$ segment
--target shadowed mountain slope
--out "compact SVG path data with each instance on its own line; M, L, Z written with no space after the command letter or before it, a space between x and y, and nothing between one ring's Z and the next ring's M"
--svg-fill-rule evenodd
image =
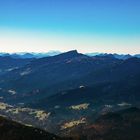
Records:
M0 85L3 89L9 89L16 90L18 96L22 97L27 95L28 96L32 95L32 97L39 98L43 98L45 97L66 89L73 89L78 87L82 84L87 84L87 85L96 83L96 81L92 82L87 82L91 80L86 77L91 73L95 73L100 70L103 69L109 68L121 62L121 61L114 58L92 58L85 55L81 54L80 55L76 50L72 51L55 56L51 57L38 59L23 67L12 71L7 74L3 76L1 76Z
M60 140L62 139L52 134L48 133L44 131L30 126L26 126L4 118L5 117L0 117L0 140Z

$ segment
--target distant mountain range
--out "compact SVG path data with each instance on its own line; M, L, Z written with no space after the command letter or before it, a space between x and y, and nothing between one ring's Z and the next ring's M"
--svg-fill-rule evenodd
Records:
M11 53L0 53L0 56L9 56L13 58L20 58L24 59L29 58L41 58L45 57L54 56L62 53L64 52L56 51L50 51L48 52L44 53L46 52L41 53L29 52L13 53L9 54ZM95 52L96 53L85 53L85 55L90 56L105 56L109 55L118 59L127 59L133 57L135 57L140 58L140 54L133 55L127 54L115 54L117 53L112 54Z
M114 54L100 53L86 53L86 55L91 56L106 56L115 57L115 58L124 60L134 57L140 58L140 54L133 55L127 54L118 54L114 53Z
M50 52L42 53L38 53L32 52L30 53L28 52L14 53L9 54L11 53L0 53L0 56L9 56L13 58L20 58L24 59L29 58L41 58L46 57L53 56L57 55L61 53L60 51L48 51Z

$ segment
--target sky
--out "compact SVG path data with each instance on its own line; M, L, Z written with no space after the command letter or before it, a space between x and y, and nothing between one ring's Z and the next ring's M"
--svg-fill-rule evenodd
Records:
M76 49L80 52L99 52L114 53L135 54L140 53L140 0L0 0L0 52L46 52L52 50L67 51L71 50Z

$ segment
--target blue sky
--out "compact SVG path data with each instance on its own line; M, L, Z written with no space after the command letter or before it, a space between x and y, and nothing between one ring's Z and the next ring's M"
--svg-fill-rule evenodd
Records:
M0 47L0 51L7 51L11 52L22 51L48 51L53 49L58 50L65 51L73 49L77 49L82 52L93 52L97 51L104 52L132 53L140 53L140 0L68 0L23 0L0 0L0 44L3 48Z

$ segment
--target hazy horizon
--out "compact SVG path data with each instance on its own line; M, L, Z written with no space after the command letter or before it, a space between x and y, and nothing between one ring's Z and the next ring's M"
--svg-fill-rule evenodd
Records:
M93 54L95 55L98 54L96 55L101 54L111 54L126 55L130 55L134 56L135 55L139 55L140 53L133 54L127 53L114 53L116 52L112 53L100 52L93 52L95 51L88 52L84 52L84 53L79 51L75 49L75 50L60 51L58 50L51 50L43 52L36 52L30 51L26 51L22 52L24 51L20 52L6 52L0 51L0 53L6 54L7 53L11 55L14 54L19 54L23 55L27 53L34 54L41 54L39 53L43 54L47 53L45 54L50 53L55 53L53 54L57 53L59 54L66 53L72 51L77 51L79 53L86 54L84 55L90 54L88 55Z

